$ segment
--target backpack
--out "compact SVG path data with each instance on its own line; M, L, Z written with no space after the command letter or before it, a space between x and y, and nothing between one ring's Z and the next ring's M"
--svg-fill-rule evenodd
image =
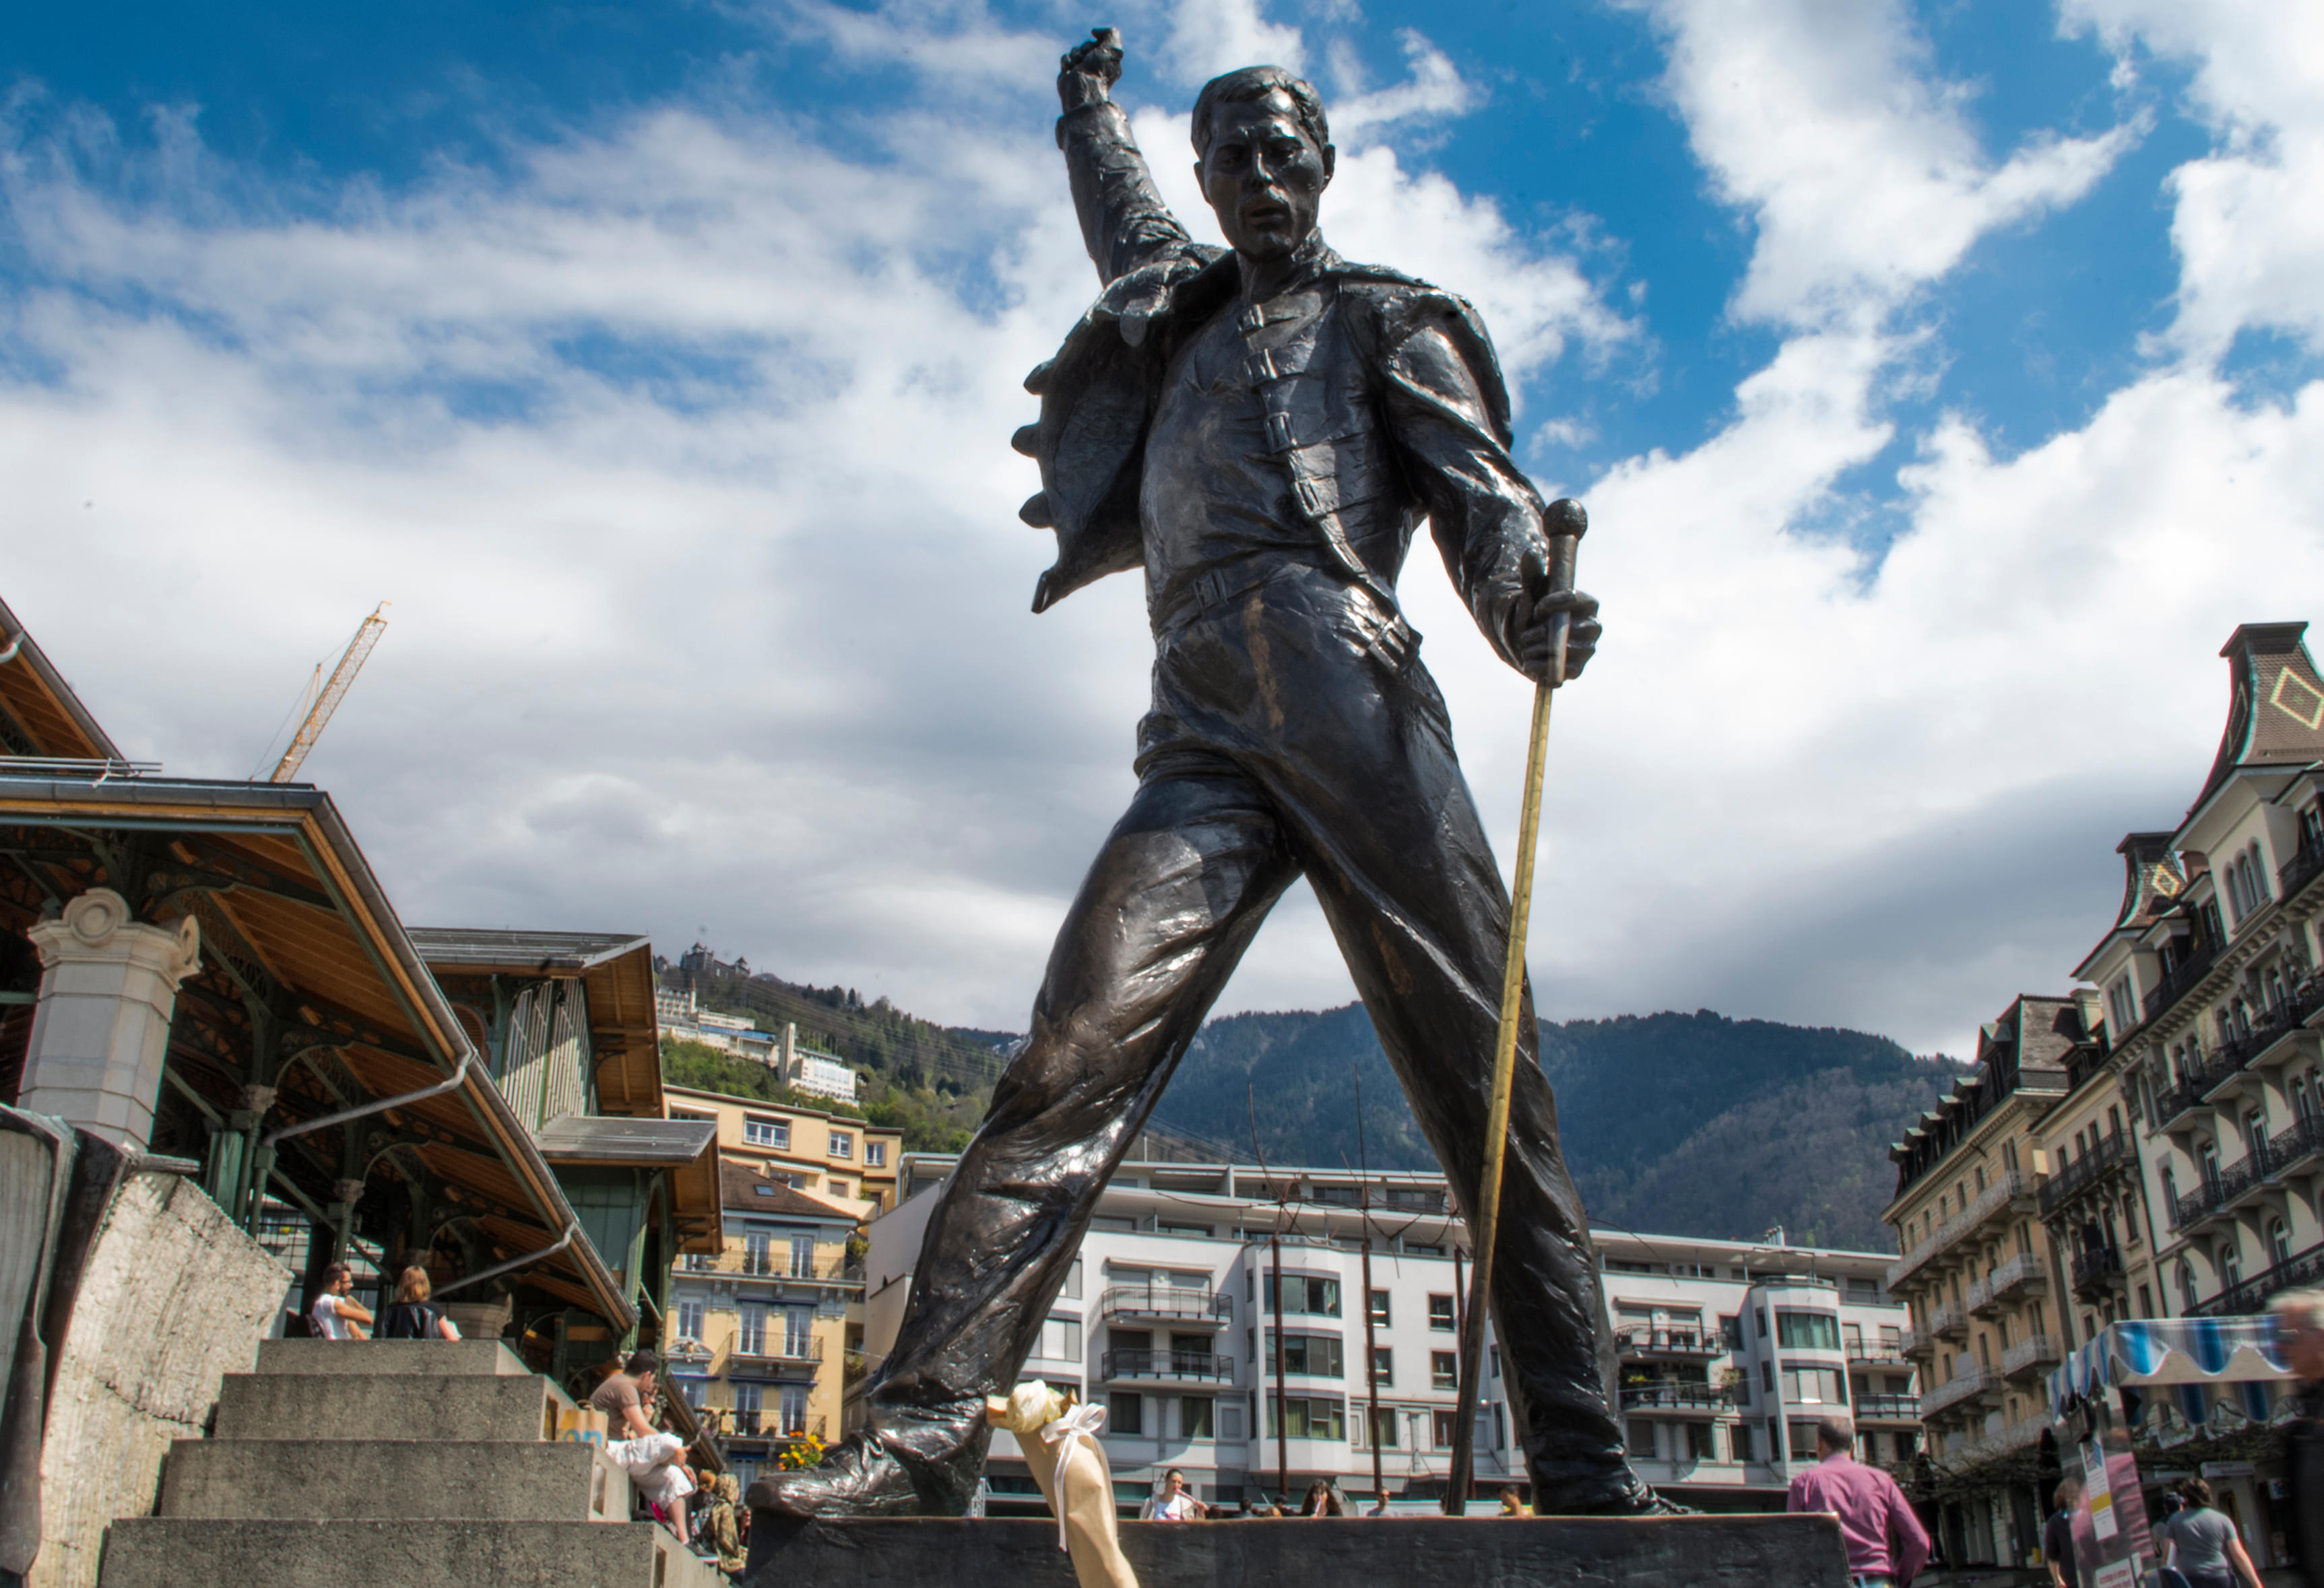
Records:
M399 1302L391 1305L382 1317L378 1337L383 1339L432 1339L438 1337L437 1324L439 1315L435 1308L424 1303Z

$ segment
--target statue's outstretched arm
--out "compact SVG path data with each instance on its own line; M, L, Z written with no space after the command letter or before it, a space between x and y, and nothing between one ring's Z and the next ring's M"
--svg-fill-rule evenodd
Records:
M1136 143L1127 115L1111 101L1110 88L1121 73L1122 52L1119 33L1106 27L1063 57L1057 87L1064 113L1057 123L1057 139L1066 159L1071 188L1087 250L1105 285L1140 267L1189 250L1193 240L1169 211Z

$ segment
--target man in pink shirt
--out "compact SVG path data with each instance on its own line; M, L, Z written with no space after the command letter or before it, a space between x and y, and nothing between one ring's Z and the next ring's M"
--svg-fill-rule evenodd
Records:
M1817 1425L1818 1464L1792 1480L1786 1502L1789 1512L1830 1512L1839 1518L1854 1588L1904 1588L1922 1569L1931 1550L1928 1536L1893 1478L1886 1471L1857 1463L1852 1455L1855 1435L1852 1420L1843 1414L1823 1418Z

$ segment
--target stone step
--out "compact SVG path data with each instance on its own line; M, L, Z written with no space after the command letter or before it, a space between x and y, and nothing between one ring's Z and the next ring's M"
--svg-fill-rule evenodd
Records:
M1122 1550L1143 1588L1218 1588L1223 1584L1265 1583L1271 1588L1471 1588L1480 1583L1544 1588L1847 1588L1849 1574L1836 1517L1827 1515L1748 1515L1640 1519L1353 1518L1121 1524ZM850 1588L985 1588L1002 1583L1030 1588L1071 1588L1074 1578L1052 1520L925 1519L800 1523L761 1511L752 1522L747 1583L845 1583Z
M574 1409L570 1399L540 1375L294 1373L279 1372L226 1375L213 1435L222 1440L533 1441L556 1437L558 1414Z
M379 1375L410 1373L435 1376L529 1376L532 1371L502 1340L424 1341L337 1341L311 1338L287 1338L262 1342L255 1370L260 1373Z
M128 1518L110 1527L99 1579L100 1588L305 1588L367 1577L424 1588L720 1588L720 1576L657 1524L403 1519L305 1521Z
M631 1490L625 1474L595 1446L566 1442L548 1443L243 1439L210 1439L176 1441L164 1465L156 1514L171 1519L315 1520L337 1519L415 1519L584 1522L629 1519Z

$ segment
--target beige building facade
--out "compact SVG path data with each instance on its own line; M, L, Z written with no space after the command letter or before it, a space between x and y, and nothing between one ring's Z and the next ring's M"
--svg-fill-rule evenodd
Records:
M867 1220L895 1206L898 1166L902 1150L902 1132L828 1111L777 1106L761 1100L672 1086L666 1088L672 1117L714 1120L718 1125L718 1150L723 1161L756 1167L785 1180L792 1187L850 1209L858 1220Z

